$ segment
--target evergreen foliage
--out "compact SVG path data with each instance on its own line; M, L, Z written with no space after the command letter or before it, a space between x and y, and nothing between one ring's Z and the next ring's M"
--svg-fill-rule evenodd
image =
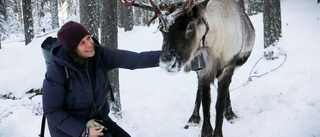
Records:
M263 12L263 6L264 0L253 0L255 1L251 0L245 0L245 4L246 2L245 6L246 8L244 9L247 9L247 14L250 16L258 14Z

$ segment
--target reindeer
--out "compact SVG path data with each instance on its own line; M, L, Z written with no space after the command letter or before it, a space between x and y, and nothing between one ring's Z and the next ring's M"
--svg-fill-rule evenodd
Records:
M163 35L162 54L160 58L160 66L168 72L179 72L183 67L186 72L193 70L193 61L203 64L200 69L195 69L198 80L198 88L195 103L194 110L185 128L188 128L189 124L199 124L200 120L199 109L202 102L203 109L203 123L201 133L201 137L223 137L222 130L223 116L232 124L237 117L232 110L230 98L229 88L235 69L245 63L249 57L253 48L255 36L255 32L252 23L247 15L234 0L201 0L197 1L193 0L171 4L166 4L162 3L156 5L150 0L152 7L133 2L128 2L125 0L119 0L127 5L141 7L146 6L148 10L153 9L156 15L147 24L159 17L159 29ZM210 84L213 84L216 79L218 80L217 89L217 98L215 107L216 113L215 129L213 130L210 120L210 107L211 101L210 88Z

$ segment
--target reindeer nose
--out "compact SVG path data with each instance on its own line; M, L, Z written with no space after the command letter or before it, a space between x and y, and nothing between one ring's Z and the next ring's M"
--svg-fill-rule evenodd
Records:
M168 47L163 49L163 52L160 58L161 58L162 61L173 61L175 57L177 54L176 50L172 48L170 50L169 45Z
M165 54L161 55L161 60L164 61L171 61L173 57L173 56L168 54Z

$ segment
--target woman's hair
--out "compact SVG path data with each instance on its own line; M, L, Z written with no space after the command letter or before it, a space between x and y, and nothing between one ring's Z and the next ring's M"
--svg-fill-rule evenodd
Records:
M78 65L83 65L85 61L85 58L82 57L75 52L69 52L69 56L71 57L72 61Z

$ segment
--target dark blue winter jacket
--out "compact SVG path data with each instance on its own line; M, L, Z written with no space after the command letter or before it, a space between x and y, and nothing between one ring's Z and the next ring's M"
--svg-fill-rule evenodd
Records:
M110 70L116 68L135 69L142 68L157 67L159 63L159 57L162 51L154 51L138 53L124 50L115 50L104 47L102 47L99 43L95 42L95 55L82 66L76 65L71 58L68 53L64 50L60 44L55 44L51 52L52 63L48 66L43 85L43 99L42 97L44 114L47 119L50 133L52 137L67 137L71 136L76 137L80 137L85 127L85 123L91 119L98 119L106 121L110 121L111 120L108 115L109 111L109 105L106 98L110 91L110 86L106 70ZM88 75L90 74L94 74L93 76Z

